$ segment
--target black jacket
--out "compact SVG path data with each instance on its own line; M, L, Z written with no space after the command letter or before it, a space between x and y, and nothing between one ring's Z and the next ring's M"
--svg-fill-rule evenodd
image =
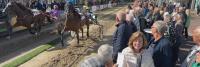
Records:
M172 64L173 66L172 59L173 59L172 56L171 42L166 38L164 36L162 37L161 38L161 39L155 42L154 39L151 40L148 47L147 48L147 49L151 46L153 45L154 46L153 49L154 47L153 54L153 58L155 67L173 67Z

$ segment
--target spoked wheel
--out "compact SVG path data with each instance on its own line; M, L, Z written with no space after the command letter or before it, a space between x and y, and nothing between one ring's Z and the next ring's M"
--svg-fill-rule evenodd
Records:
M64 41L64 32L60 33L61 44L63 48L65 44Z
M99 25L101 24L97 25L99 26L99 36L100 40L103 40L103 25Z
M69 31L70 36L73 40L76 36L76 33L72 31Z

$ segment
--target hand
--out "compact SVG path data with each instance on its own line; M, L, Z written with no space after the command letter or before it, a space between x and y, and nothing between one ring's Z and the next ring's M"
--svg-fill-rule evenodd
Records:
M196 62L199 63L200 63L200 53L199 51L196 55Z
M118 64L114 64L113 67L118 67Z

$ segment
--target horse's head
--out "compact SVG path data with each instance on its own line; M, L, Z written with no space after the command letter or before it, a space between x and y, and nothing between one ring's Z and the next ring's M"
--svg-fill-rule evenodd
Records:
M24 15L31 14L32 16L31 10L30 10L24 6L20 3L14 2L16 1L13 1L9 2L3 10L3 12L6 12L7 14L14 15L12 14L17 15Z
M67 7L67 11L66 16L67 14L67 19L70 18L72 19L77 18L81 18L81 15L78 13L73 5L74 4L69 4Z
M2 11L2 12L6 12L6 10L8 10L12 4L11 3L10 1L6 6Z
M13 10L16 6L15 7L16 3L17 2L11 2L7 3L7 4L5 8L4 8L2 12L8 12L8 13L12 11L13 11Z
M54 18L53 20L49 12L45 12L42 14L44 18L44 22L43 20L44 24L52 23L56 21L55 20Z
M67 7L67 13L75 13L76 11L75 6L74 8L73 4L68 4Z

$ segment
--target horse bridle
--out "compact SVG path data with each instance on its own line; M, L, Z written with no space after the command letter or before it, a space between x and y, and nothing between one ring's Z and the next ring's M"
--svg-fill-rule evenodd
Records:
M5 11L9 5L12 5L11 2L9 2L2 11L2 12L6 12Z

